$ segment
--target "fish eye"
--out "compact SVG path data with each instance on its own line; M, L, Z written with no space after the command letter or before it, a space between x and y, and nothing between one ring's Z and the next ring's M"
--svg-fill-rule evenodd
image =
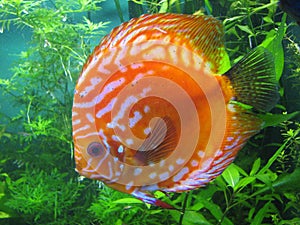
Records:
M95 157L102 155L103 151L104 153L104 148L102 144L98 142L94 142L90 143L87 149L87 152L90 156Z

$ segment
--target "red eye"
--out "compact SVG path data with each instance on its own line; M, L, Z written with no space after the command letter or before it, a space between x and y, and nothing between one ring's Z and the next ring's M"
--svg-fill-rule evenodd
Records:
M93 157L97 157L103 154L104 150L104 148L102 144L98 142L94 142L90 143L87 149L87 153L91 156Z

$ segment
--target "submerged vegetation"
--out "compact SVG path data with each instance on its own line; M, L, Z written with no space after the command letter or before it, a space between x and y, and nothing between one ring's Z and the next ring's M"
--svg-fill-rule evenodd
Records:
M104 35L103 28L108 24L101 22L93 22L89 16L91 12L99 12L102 1L77 0L69 1L61 1L0 0L0 29L2 33L12 28L31 34L31 41L26 51L20 52L19 59L11 69L12 75L9 79L0 79L0 91L17 110L11 115L1 111L5 106L0 107L0 224L150 224L218 224L222 225L243 224L274 224L278 225L291 224L300 224L300 125L297 113L300 109L300 51L293 30L299 29L294 22L285 16L277 7L277 1L271 0L252 1L248 0L222 0L218 1L200 0L193 1L187 0L153 1L133 0L128 2L129 17L138 16L142 13L167 12L211 14L223 21L226 32L225 40L230 59L239 59L251 48L262 44L272 52L275 59L277 79L280 83L281 100L272 113L265 116L266 127L261 133L255 136L239 154L235 162L226 169L223 174L206 187L184 194L172 193L168 196L160 192L154 193L171 204L179 207L182 211L162 209L147 205L130 196L113 190L98 182L81 178L74 170L73 150L71 128L71 109L74 86L84 62L94 47L94 42L98 42ZM123 21L127 16L122 14L121 1L115 0L115 14Z

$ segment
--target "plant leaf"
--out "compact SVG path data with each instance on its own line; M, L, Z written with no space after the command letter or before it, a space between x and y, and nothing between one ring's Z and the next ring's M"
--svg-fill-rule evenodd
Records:
M282 18L281 24L277 32L275 30L271 30L267 35L265 40L262 42L261 46L262 46L268 49L273 55L275 63L276 79L278 82L280 79L283 71L284 63L284 52L283 48L282 43L283 38L286 31L286 23L285 25L286 19L286 14L284 14Z
M300 189L300 168L298 168L290 174L281 175L273 184L273 186L276 190L280 191L295 190L295 191Z
M240 188L242 189L243 188L254 181L255 180L257 179L254 177L249 176L249 177L242 178L236 185L234 189L235 191L239 189Z
M256 174L260 167L261 163L260 158L257 158L253 164L250 174L250 176L252 176Z
M254 34L249 27L250 26L241 25L237 25L237 27L238 27L243 31L251 35L252 36L254 36Z
M277 158L281 153L284 149L288 143L288 141L285 141L275 153L268 161L266 165L257 173L260 174L264 174L270 167Z
M119 199L112 202L112 203L121 204L131 204L135 203L144 204L143 201L140 200L135 198L121 198L123 199Z
M265 128L271 126L275 126L281 123L282 122L289 120L294 117L298 115L299 115L300 112L298 111L288 114L273 114L269 113L267 114L263 114L257 115L264 121L263 128Z
M205 219L205 217L199 213L194 211L186 211L184 216L183 219L183 225L192 225L190 224L199 225L211 225L211 223Z
M230 165L226 168L222 174L223 179L224 178L228 185L232 187L233 189L238 182L239 180L239 173L234 164L232 164Z
M219 206L211 201L209 201L201 197L198 200L204 204L206 209L215 217L217 221L221 221L222 217L223 219L222 224L223 225L233 225L233 224L227 217L223 218L223 214L223 213Z
M271 202L270 201L264 205L258 212L255 216L252 222L251 221L251 225L254 225L261 224L261 223L265 216L268 210L269 206Z

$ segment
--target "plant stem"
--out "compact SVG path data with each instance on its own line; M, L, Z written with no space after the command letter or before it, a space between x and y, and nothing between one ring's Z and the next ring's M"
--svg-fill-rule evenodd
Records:
M229 211L233 202L233 201L235 197L235 193L233 190L233 193L231 195L229 200L226 205L227 205L225 210L221 218L218 222L217 225L221 225L226 215Z
M185 195L183 203L182 208L180 219L178 225L182 225L183 219L185 213L188 197L190 192L186 193L184 193Z
M119 17L122 24L124 21L124 20L121 7L119 0L114 0L115 4L118 14Z

